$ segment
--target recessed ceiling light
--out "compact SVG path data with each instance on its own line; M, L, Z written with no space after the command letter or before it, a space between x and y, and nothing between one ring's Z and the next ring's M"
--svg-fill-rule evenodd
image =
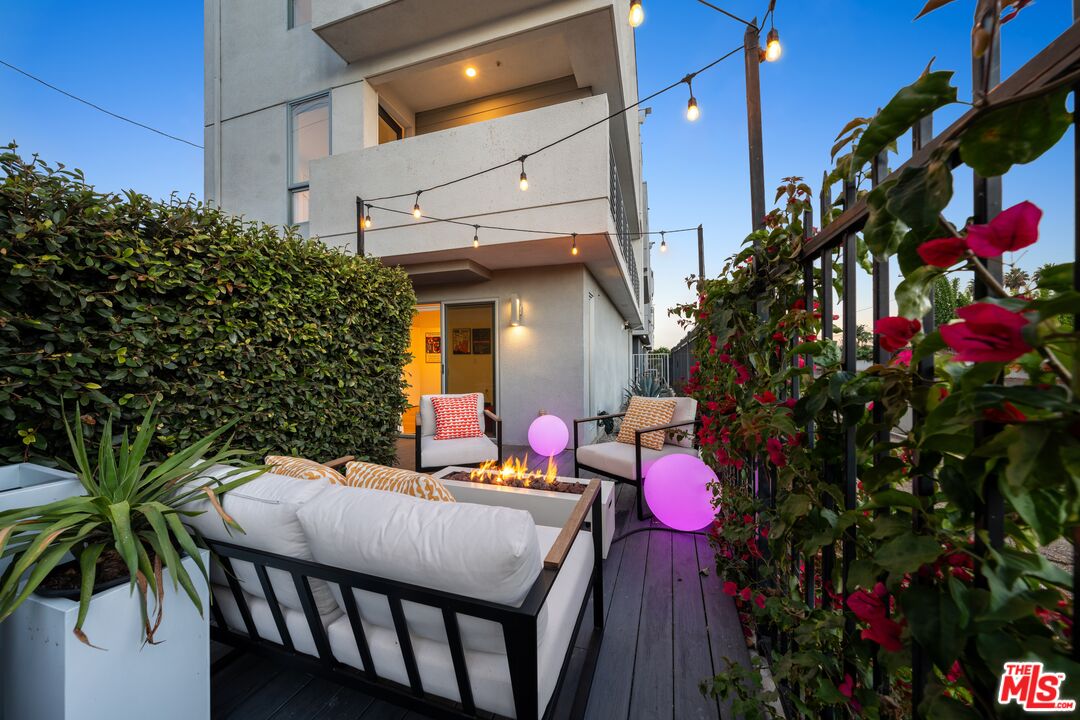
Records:
M470 78L475 78L478 73L476 68L472 66L468 66L465 70L466 76Z

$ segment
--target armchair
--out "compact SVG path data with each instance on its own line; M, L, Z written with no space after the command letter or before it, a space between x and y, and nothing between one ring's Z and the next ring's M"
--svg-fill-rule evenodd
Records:
M486 434L480 437L448 440L435 440L436 426L432 397L453 397L457 395L422 395L416 419L415 436L415 469L419 472L427 472L451 465L466 466L475 466L489 460L502 463L502 419L490 410L485 409L483 394L477 394L478 400L477 410L479 426L486 431L489 420L494 429L494 439Z
M575 465L575 476L580 477L581 470L599 474L617 481L634 485L638 490L636 502L638 519L644 520L643 479L650 466L659 459L672 454L684 454L697 455L695 444L696 432L700 423L697 419L697 401L691 398L676 398L676 407L670 423L635 430L635 443L607 442L580 445L579 428L581 424L614 417L624 417L624 413L575 419L573 432ZM683 432L667 432L662 450L652 450L641 445L641 435L658 430Z

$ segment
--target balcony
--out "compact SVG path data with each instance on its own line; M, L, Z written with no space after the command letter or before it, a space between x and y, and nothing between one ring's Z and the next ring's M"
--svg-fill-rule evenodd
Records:
M461 221L465 226L411 218L414 195L377 202L371 212L374 226L365 232L365 252L408 269L416 282L479 281L502 269L584 263L627 319L640 321L638 272L621 193L613 173L608 131L603 123L526 161L530 187L525 193L518 188L518 164L422 195L419 201L425 216ZM410 192L495 165L602 119L609 113L607 96L594 96L315 160L311 174L311 232L329 244L352 249L356 247L355 199ZM534 230L539 232L480 229L478 249L473 247L473 224ZM576 232L579 255L571 255L571 232Z

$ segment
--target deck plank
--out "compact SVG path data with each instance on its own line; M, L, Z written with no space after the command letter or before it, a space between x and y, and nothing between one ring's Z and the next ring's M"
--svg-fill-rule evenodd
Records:
M674 676L673 671L673 599L672 540L670 532L650 532L641 609L641 619L638 626L637 652L631 674L633 680L628 717L632 720L662 720L673 717Z
M362 717L367 708L375 702L372 697L358 690L341 686L329 699L326 705L313 716L311 720L357 720Z
M318 715L329 703L340 687L337 683L316 676L282 706L277 712L270 716L271 720L306 720Z
M752 667L741 624L733 600L722 592L722 578L717 574L713 551L705 538L698 536L696 540L699 564L710 569L708 575L701 577L702 594L706 613L709 640L713 665L715 674L723 671L727 667L726 659L739 663L748 668ZM721 717L727 720L734 717L728 703L720 703Z
M250 697L258 693L281 673L281 667L268 658L245 653L212 678L211 713L214 718L227 718L234 708Z
M673 534L674 600L674 677L682 679L676 686L674 697L674 716L682 720L714 720L720 716L717 702L704 697L697 684L714 674L704 602L701 567L708 568L710 573L714 573L711 557L706 557L704 565L700 560L695 536Z
M231 720L267 720L284 707L314 679L311 675L291 670L284 670L277 675L272 682L265 684L258 693L253 694L243 700L226 716Z

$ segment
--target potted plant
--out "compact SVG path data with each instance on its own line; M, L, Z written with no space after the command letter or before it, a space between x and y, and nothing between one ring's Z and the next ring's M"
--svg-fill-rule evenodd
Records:
M225 522L240 529L221 507L219 496L261 474L262 467L242 464L219 479L206 474L213 465L235 460L244 453L227 447L208 455L210 449L231 423L159 462L144 461L157 427L152 404L131 440L126 430L114 446L111 419L105 421L97 452L89 453L81 428L66 424L75 473L86 494L28 508L0 512L0 557L9 557L10 565L0 578L0 692L5 717L92 718L100 711L87 697L124 697L126 702L150 701L170 718L209 716L209 672L207 555L181 520L196 513L183 510L193 499L206 497Z

